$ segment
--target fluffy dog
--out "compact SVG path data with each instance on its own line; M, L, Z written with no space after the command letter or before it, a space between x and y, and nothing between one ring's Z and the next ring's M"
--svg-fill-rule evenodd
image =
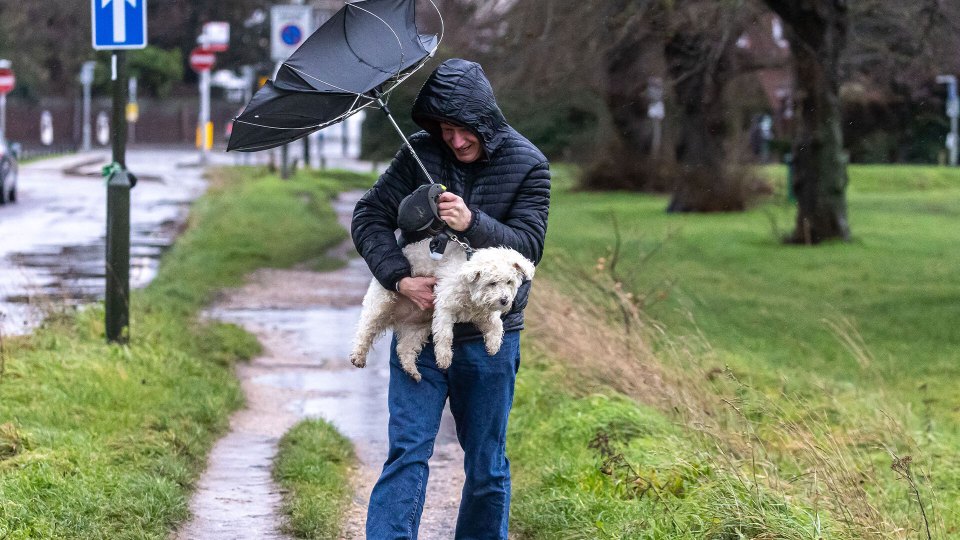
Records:
M450 241L440 261L430 258L428 239L406 246L403 250L415 277L436 276L434 311L421 310L411 301L398 293L384 289L376 279L372 281L363 300L361 315L350 358L352 364L361 368L365 366L367 354L375 339L389 328L394 328L397 340L397 352L402 368L418 383L422 378L414 363L432 331L437 367L447 369L452 364L453 327L456 322L472 322L483 335L487 352L492 355L500 351L503 335L502 315L509 312L521 282L534 278L534 265L515 250L501 247L477 249L468 261L462 246Z

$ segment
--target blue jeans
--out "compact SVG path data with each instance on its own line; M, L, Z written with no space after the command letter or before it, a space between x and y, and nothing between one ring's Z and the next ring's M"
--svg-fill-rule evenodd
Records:
M432 455L444 405L448 396L459 442L465 453L465 477L455 536L457 540L507 539L511 484L509 462L505 454L507 422L513 399L515 378L520 364L519 331L505 332L501 349L492 357L486 353L482 338L454 344L453 363L445 373L436 367L432 341L427 344L416 362L423 379L418 383L402 370L395 352L396 340L391 345L390 378L388 399L389 415L389 453L381 475L371 494L366 523L367 540L416 539L429 475L428 460Z

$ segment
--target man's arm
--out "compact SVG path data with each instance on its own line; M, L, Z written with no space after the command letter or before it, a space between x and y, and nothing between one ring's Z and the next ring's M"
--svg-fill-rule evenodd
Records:
M502 246L514 249L536 264L542 256L546 232L550 195L550 174L548 162L541 162L526 175L508 214L503 222L499 222L476 208L471 206L472 220L464 235L474 248Z
M379 178L372 188L365 193L355 207L351 224L351 233L355 247L366 262L371 272L384 288L394 291L401 278L410 276L410 266L397 244L395 233L397 227L397 210L402 199L414 190L417 178L409 152L401 148L386 171Z

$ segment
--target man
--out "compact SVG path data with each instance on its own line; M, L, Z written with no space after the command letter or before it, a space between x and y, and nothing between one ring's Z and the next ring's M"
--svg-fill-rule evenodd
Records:
M523 284L510 311L504 318L504 342L496 356L487 355L480 332L471 324L458 324L455 330L453 365L444 372L436 367L432 344L428 342L416 363L424 378L418 384L400 368L394 344L391 348L389 397L389 453L380 477L372 493L367 516L367 539L416 539L427 484L428 467L445 402L448 396L460 443L465 453L465 479L456 531L456 539L507 539L511 475L505 452L506 429L520 357L519 333L531 283ZM423 130L409 139L434 180L449 188L439 198L439 215L456 235L475 248L505 246L516 250L535 263L541 259L546 231L550 184L549 164L540 151L505 122L486 76L478 64L454 58L437 67L423 86L413 106L412 117ZM396 239L397 210L401 200L426 180L408 150L401 149L387 170L357 204L353 217L352 234L355 245L377 280L387 289L398 291L422 309L432 309L434 277L413 277ZM400 246L422 239L401 235Z

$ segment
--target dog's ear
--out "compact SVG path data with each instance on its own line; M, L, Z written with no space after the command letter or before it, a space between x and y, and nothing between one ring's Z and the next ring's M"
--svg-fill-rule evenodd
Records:
M521 257L520 260L514 263L514 267L518 273L521 279L525 281L530 280L533 278L535 272L535 268L533 264L526 259Z

